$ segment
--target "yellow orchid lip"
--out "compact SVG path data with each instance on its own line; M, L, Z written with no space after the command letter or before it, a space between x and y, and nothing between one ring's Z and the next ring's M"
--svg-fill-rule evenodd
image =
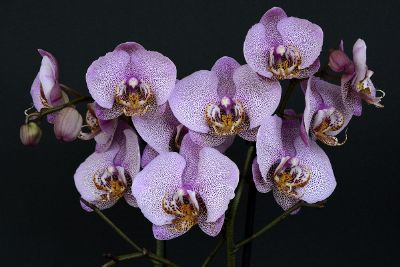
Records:
M270 49L268 70L279 80L290 78L297 77L300 71L300 67L302 60L299 51L296 47L292 46L285 47L280 45L275 48Z
M326 109L319 110L314 116L313 125L313 135L319 140L325 144L331 146L340 146L346 143L347 139L347 132L344 141L339 141L337 137L330 134L330 132L338 131L344 126L345 120L343 113L334 108L330 108Z
M96 173L93 177L93 182L95 186L98 190L102 192L100 195L100 201L112 201L117 200L123 196L127 190L128 186L127 185L127 181L123 181L119 176L118 173L114 167L110 166L104 172L100 172Z

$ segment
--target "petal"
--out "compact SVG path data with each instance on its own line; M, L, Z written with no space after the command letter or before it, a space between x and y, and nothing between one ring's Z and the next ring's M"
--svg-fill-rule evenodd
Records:
M182 186L181 177L186 164L184 158L175 152L166 152L158 156L148 164L145 167L142 171L138 173L133 181L132 188L132 194L136 199L139 207L146 218L156 225L162 225L169 224L174 217L174 216L167 214L162 207L162 201L165 196L174 194L176 190Z
M107 209L113 206L118 200L111 200L109 201L91 201L90 203L98 208L98 209L102 210ZM92 212L93 210L81 201L80 202L81 206L84 210L88 212Z
M40 98L40 86L39 73L35 78L31 87L30 93L33 101L34 106L37 111L39 111L44 107Z
M117 51L124 51L128 53L129 54L131 54L139 50L144 50L143 46L138 43L134 42L126 42L118 45L114 50Z
M254 142L256 141L259 128L260 127L257 127L255 128L241 132L239 135L241 137L247 141Z
M176 230L172 224L162 225L157 225L153 224L152 228L154 237L158 240L169 240L180 236L187 232L188 231L184 231L180 232Z
M365 43L363 39L358 39L354 45L353 48L353 60L355 67L356 76L355 81L356 83L364 79L366 75L368 68L366 64L366 50L367 48Z
M273 183L272 185L271 179L264 179L261 174L257 160L257 156L253 161L252 166L252 170L253 180L257 190L262 193L266 193L270 191L271 191L272 187Z
M122 81L126 79L125 75L128 64L130 60L129 54L124 51L118 50L118 51L109 52L105 56L101 57L92 63L89 67L86 74L86 80L89 91L91 95L98 105L104 108L109 109L113 107L115 91L115 87Z
M137 116L131 117L137 131L144 141L150 145L154 149L159 153L163 152L167 152L171 150L171 142L174 141L175 136L176 132L176 127L180 124L174 116L167 102L166 104L165 102L166 108L163 113L158 110L149 114L142 116Z
M96 102L95 109L96 117L98 117L98 119L105 120L111 120L116 118L123 114L123 108L122 106L117 104L118 103L114 103L110 109L102 107L98 104Z
M103 120L99 120L99 123L101 130L94 138L96 142L96 151L99 152L103 152L107 150L109 150L108 149L112 143L115 131L118 125L118 120L114 119L112 120L106 120L108 121Z
M208 133L209 127L205 119L205 109L208 104L212 103L214 104L219 103L219 98L217 93L218 77L215 73L211 71L202 70L194 73L177 82L176 86L169 100L170 106L176 118L184 125L191 130L203 133Z
M319 70L320 66L320 61L318 57L311 65L299 71L296 78L299 79L304 79L309 77L313 75Z
M219 80L218 87L217 91L220 98L225 97L223 96L232 97L235 95L235 85L233 79L233 74L234 72L240 65L236 60L230 57L224 56L217 60L213 67L212 67L211 71L215 72Z
M318 57L322 49L323 41L323 31L318 25L314 24L307 20L293 17L289 17L283 19L279 21L277 27L279 32L281 33L284 45L286 46L290 45L296 47L299 51L302 61L299 67L303 69L309 67Z
M315 81L317 80L312 77L310 77L307 82L306 90L305 95L305 108L303 116L304 125L307 135L311 134L310 133L310 130L311 124L313 120L314 115L318 112L319 109L323 108L323 100L321 96L318 92L318 90L315 86Z
M189 129L189 134L191 138L193 141L194 142L200 146L204 147L207 146L213 147L218 146L224 143L229 137L225 136L218 136L206 133L201 133L190 130Z
M286 210L290 208L298 202L299 200L293 197L291 197L281 192L275 187L273 189L273 195L275 199L275 200L278 204L278 205L282 207L282 209Z
M42 87L44 95L49 104L53 106L59 104L59 101L62 100L62 95L61 90L58 83L58 65L57 61L54 56L50 53L42 49L38 49L38 51L42 57L42 61L38 75L39 77L40 83Z
M268 116L272 115L278 106L281 96L281 88L280 83L276 81L272 81L268 79L264 79L255 73L247 64L237 69L234 74L234 79L236 86L236 93L235 98L241 102L244 105L246 113L250 121L250 129L254 128L260 125L263 119Z
M128 128L123 130L123 136L119 142L118 142L120 146L120 150L114 160L114 163L124 168L128 172L133 180L136 175L140 169L140 150L138 137L132 128ZM114 139L118 139L117 135Z
M269 173L271 168L276 162L280 160L284 153L284 147L283 147L281 130L282 126L282 120L278 116L274 115L266 118L261 125L258 132L257 137L256 147L257 155L257 160L262 177L266 180L271 179Z
M229 202L235 196L234 192L239 180L239 171L235 163L215 149L206 147L201 150L200 153L198 167L198 175L193 187L195 192L199 194L205 205L207 210L207 218L206 222L215 222L224 214L228 207Z
M311 177L309 181L305 187L299 188L297 192L301 197L301 199L309 203L313 203L324 200L330 196L334 190L336 186L336 182L330 161L324 151L313 141L311 141L309 146L306 146L300 138L295 139L295 146L297 154L296 156L300 161L303 165L308 167L311 173Z
M141 167L143 168L155 158L160 154L150 146L148 145L146 145L143 151L141 159Z
M192 184L192 182L196 179L198 170L198 166L200 150L204 147L200 146L193 142L188 133L183 138L181 144L180 151L180 155L182 155L186 162L186 167L184 171L182 176L182 180L184 184Z
M260 23L253 25L248 32L245 40L243 49L244 55L246 62L254 71L263 76L269 78L273 76L271 72L268 71L268 63L269 51L271 46L270 43L272 42L269 38L268 34L264 25Z
M132 191L130 190L128 190L125 194L124 196L125 200L130 206L134 207L138 207L137 201L136 200L132 194Z
M97 171L101 171L108 167L113 165L113 160L118 150L118 146L114 145L109 151L102 153L98 153L96 152L90 155L84 162L80 164L74 175L74 179L77 190L81 194L82 198L89 202L94 203L97 201L102 202L105 201L100 201L102 192L98 190L93 182L93 177ZM102 203L105 205L107 203Z
M227 137L225 141L221 144L215 147L213 147L219 151L219 152L224 153L225 153L225 152L233 143L235 139L235 136L231 136Z
M198 224L201 230L208 235L213 237L217 236L220 232L224 223L225 215L222 215L217 221L213 222L207 222L204 220L199 220Z
M271 44L271 46L273 46L278 45L282 43L282 39L279 32L278 31L277 26L279 21L287 17L287 16L283 9L282 9L278 7L274 7L270 9L261 17L260 21L265 27L267 33L270 37L271 39L275 41L275 44Z
M158 52L139 49L134 52L131 56L131 61L130 66L133 72L139 80L142 80L149 84L154 92L156 97L157 104L160 105L164 104L169 98L171 93L175 86L176 79L177 73L176 68L173 62L167 57Z

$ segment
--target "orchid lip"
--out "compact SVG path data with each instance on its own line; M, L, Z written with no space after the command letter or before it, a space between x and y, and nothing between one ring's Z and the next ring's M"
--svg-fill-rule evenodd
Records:
M181 188L180 188L171 196L165 196L162 201L162 209L168 214L176 216L171 222L171 226L175 231L180 232L185 232L198 223L199 211L200 207L196 197L196 193L193 191Z
M299 158L287 156L282 158L280 162L276 168L274 173L273 180L278 190L292 197L298 198L302 197L298 193L296 189L303 187L307 185L311 177L311 173L307 167L302 165L301 164Z
M219 104L209 104L206 106L205 113L206 120L212 134L219 136L234 135L248 129L248 120L244 108L243 104L238 100L234 100L225 96L221 98L221 99Z
M270 49L269 60L269 65L268 70L279 80L296 77L298 76L300 69L301 61L302 63L301 57L297 48L293 46L289 46L285 47L283 45L279 45Z
M101 131L98 118L95 114L95 112L91 106L89 104L86 114L86 125L82 125L82 129L78 137L80 139L85 140L89 140L93 138ZM85 132L82 130L86 128L88 128L90 132Z
M325 144L331 146L340 146L346 143L347 139L347 129L346 132L345 139L340 142L337 137L330 134L330 132L338 131L343 127L345 120L344 116L341 112L334 108L325 108L327 109L322 109L317 112L314 116L313 121L313 136Z
M100 201L110 201L117 200L123 196L127 190L130 182L131 184L131 179L129 175L127 175L124 171L117 167L113 166L110 166L105 169L94 174L93 178L93 182L96 188L101 191L100 196Z
M372 89L373 85L371 79L370 79L373 74L373 71L369 70L368 70L364 79L360 81L356 84L356 89L357 91L365 101L369 104L375 105L375 106L380 108L384 107L380 102L384 97L385 96L385 92L381 90L376 90L376 91L381 93L381 96L376 96Z
M129 79L121 81L115 88L115 97L116 103L123 107L123 112L126 116L130 116L143 115L149 112L153 111L156 105L156 101L154 93L149 84L148 84L142 80L139 80L133 77Z

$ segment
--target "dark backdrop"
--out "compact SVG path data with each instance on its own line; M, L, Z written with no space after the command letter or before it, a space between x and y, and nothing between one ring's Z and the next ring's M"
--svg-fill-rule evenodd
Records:
M76 168L93 150L94 143L81 141L65 144L55 140L51 127L45 127L40 147L28 148L21 145L18 138L19 126L23 121L23 110L31 104L29 92L31 83L39 68L41 59L35 49L42 48L55 54L61 65L61 81L86 93L85 72L91 62L124 41L137 41L149 49L159 51L173 59L178 69L178 77L181 78L199 69L209 69L218 58L224 55L232 56L243 63L242 46L247 31L271 6L281 6L291 15L311 20L323 28L325 36L322 60L326 63L327 49L336 47L342 37L348 52L356 39L361 36L368 44L368 64L375 71L374 84L386 91L385 108L380 110L365 106L363 116L352 121L349 130L349 141L345 146L338 148L324 147L331 159L338 183L337 189L330 198L325 209L305 209L298 215L292 216L253 243L252 266L398 266L399 240L399 158L396 152L400 148L397 130L399 119L399 40L398 31L399 19L397 1L248 1L216 1L207 3L203 1L104 1L80 1L74 4L69 1L16 1L0 4L1 39L0 90L2 113L1 140L2 164L1 173L0 266L98 266L104 262L101 254L108 252L118 254L130 252L130 247L110 230L96 215L81 210L72 177ZM197 266L215 244L215 240L202 233L196 227L187 234L168 243L168 256L184 266ZM139 243L150 248L154 247L150 225L137 209L131 208L122 202L105 212ZM258 228L282 212L269 194L257 194L255 227ZM237 162L242 163L244 144L240 142L227 153ZM237 230L237 239L242 238L244 208L242 203ZM301 95L299 91L292 102L299 112L304 107ZM131 266L149 266L147 261L141 260L136 262L130 262ZM220 266L224 261L223 252L212 266Z

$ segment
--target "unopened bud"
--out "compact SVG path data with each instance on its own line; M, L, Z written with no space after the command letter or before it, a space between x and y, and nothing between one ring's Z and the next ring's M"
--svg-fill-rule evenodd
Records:
M54 127L54 132L57 139L68 142L75 140L79 134L81 130L82 124L82 117L78 111L74 108L70 107L67 107L60 111L55 120Z
M330 53L329 60L329 66L333 71L338 72L342 72L346 70L348 66L352 63L350 59L348 57L343 51L339 50L334 50Z
M24 145L33 146L38 144L42 135L42 132L40 128L37 124L33 122L29 122L28 124L25 124L20 127L20 137L21 141Z

